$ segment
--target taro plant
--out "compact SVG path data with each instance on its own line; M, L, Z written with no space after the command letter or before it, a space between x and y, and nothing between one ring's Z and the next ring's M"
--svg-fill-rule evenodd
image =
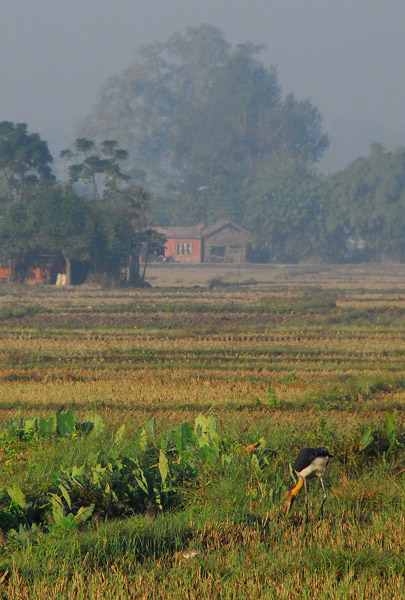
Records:
M383 454L397 447L405 447L405 437L398 434L397 427L395 420L395 413L385 413L385 419L382 428L367 427L363 425L360 425L360 435L359 450L369 456Z
M59 489L61 493L61 496L54 493L49 494L52 509L53 525L51 528L63 528L68 529L77 528L82 523L88 520L91 516L94 510L94 504L85 507L81 506L77 511L73 512L71 498L66 488L60 484ZM65 509L67 505L69 512Z
M4 431L10 435L16 437L21 441L29 440L36 436L44 438L49 438L53 436L66 437L73 437L80 434L88 434L92 432L98 434L103 432L104 428L104 424L102 419L98 414L86 415L86 420L81 422L76 420L72 412L61 409L58 412L47 419L43 417L21 418L14 418L7 421L4 426Z

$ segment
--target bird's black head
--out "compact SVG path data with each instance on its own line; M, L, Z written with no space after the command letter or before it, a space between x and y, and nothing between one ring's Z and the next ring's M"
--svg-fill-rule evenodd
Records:
M316 453L317 456L322 457L333 457L332 453L331 455L329 451L329 450L323 447L320 447L315 449Z

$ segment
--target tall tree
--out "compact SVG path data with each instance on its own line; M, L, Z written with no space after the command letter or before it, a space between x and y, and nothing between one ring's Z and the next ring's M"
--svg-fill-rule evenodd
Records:
M252 256L253 260L294 263L304 259L321 258L325 260L331 257L334 251L325 231L325 223L327 212L324 195L325 185L323 178L313 173L300 163L291 163L283 169L269 169L262 173L250 190L244 224L252 234L251 238Z
M40 138L39 134L35 133L29 134L26 123L15 124L4 120L0 125L0 185L3 191L7 196L16 200L21 200L26 190L36 184L54 180L50 165L53 160L48 148L47 143Z
M115 190L108 204L102 212L103 227L108 241L108 250L106 271L119 277L128 285L137 285L142 283L143 278L140 273L140 257L143 246L147 239L147 234L150 230L148 214L149 210L150 194L139 184L133 183L120 190Z
M161 210L168 216L170 211L164 204L164 199L171 206L175 205L183 220L197 218L210 222L222 216L241 221L244 215L243 187L251 181L268 161L283 163L299 159L309 165L320 159L328 144L328 138L322 131L320 114L309 100L299 101L291 94L283 100L275 69L266 67L257 59L262 47L250 43L238 45L234 51L221 32L208 24L195 28L188 28L183 36L177 32L165 42L141 47L132 66L121 74L106 81L91 114L80 126L80 134L101 141L103 137L112 137L131 152L131 159L147 173L149 183L160 196L160 202L154 205L155 216ZM176 190L176 198L170 197L170 190ZM202 195L200 190L210 189Z
M330 212L327 225L330 230L342 229L344 240L341 247L341 260L354 258L355 253L362 259L405 261L405 222L403 217L405 209L405 148L400 147L392 151L388 151L380 144L372 144L369 157L361 157L352 162L347 168L329 177Z
M75 150L63 150L60 154L61 158L73 163L68 168L70 182L73 183L81 182L91 187L94 201L99 201L103 192L106 195L110 194L117 190L120 183L128 180L128 176L121 170L122 163L128 159L128 152L117 147L117 142L114 140L105 140L98 145L94 141L83 138L78 138L75 142Z
M63 150L60 156L74 163L69 166L69 178L72 183L82 183L91 187L93 199L97 207L106 245L99 246L93 263L95 273L105 273L118 279L123 279L127 285L137 285L143 282L144 271L140 274L139 265L141 251L150 247L150 242L153 238L149 220L150 194L141 183L124 172L124 165L128 158L127 151L119 149L116 140L105 140L97 144L93 141L86 138L78 138L75 143L75 151Z
M53 253L61 253L66 264L66 285L70 285L72 278L72 260L90 261L95 248L98 232L97 215L89 202L77 195L71 186L67 187L59 184L43 186L35 195L27 207L28 220L32 225L32 239L31 246L38 251Z
M23 277L22 266L32 247L33 234L34 230L33 223L29 217L26 204L14 201L8 203L5 207L0 219L0 260L2 264L7 264L9 268L9 282L13 282Z

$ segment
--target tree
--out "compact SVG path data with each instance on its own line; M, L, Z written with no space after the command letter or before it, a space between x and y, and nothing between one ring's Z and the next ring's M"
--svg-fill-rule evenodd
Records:
M8 197L18 201L24 198L24 194L26 190L37 184L54 180L50 165L53 159L48 149L47 143L40 138L39 134L28 134L26 123L15 124L4 120L0 125L0 186Z
M98 231L97 215L89 202L82 198L78 197L71 186L67 187L57 184L42 187L34 197L27 208L28 219L32 226L32 241L31 246L38 251L52 253L61 253L66 264L66 285L70 285L72 276L72 260L90 261L95 249Z
M252 233L251 242L251 255L255 260L294 263L306 259L320 258L327 259L334 253L327 238L324 226L327 210L324 198L325 185L322 177L313 173L300 163L292 163L283 170L270 168L260 176L250 190L244 224Z
M79 134L99 142L106 138L116 139L122 147L129 150L133 165L148 173L148 184L154 188L158 187L174 173L168 153L171 117L173 111L185 101L191 98L199 98L209 87L212 74L218 64L222 64L231 46L224 40L222 32L210 25L204 25L198 28L187 28L185 35L174 33L166 42L138 47L135 62L120 75L108 78L102 87L92 112L79 126Z
M200 219L207 223L225 217L241 222L245 211L243 190L269 162L281 164L298 160L310 166L320 159L329 142L321 127L321 115L309 100L298 101L291 93L283 100L275 69L265 67L257 58L262 48L251 43L239 44L234 51L219 30L207 24L197 28L188 28L183 36L177 32L165 42L141 47L132 66L120 77L116 76L106 81L91 115L80 125L80 134L97 140L111 136L131 152L131 159L147 173L149 183L159 200L152 209L158 221L161 209L167 217L171 213L164 203L175 207L173 219L187 220L190 225ZM170 190L175 190L175 197L170 196ZM205 195L199 192L209 188Z
M9 268L9 283L19 279L23 277L22 266L26 257L32 249L33 229L33 224L29 217L26 204L14 201L7 205L0 221L0 261L7 264Z
M9 265L10 272L9 279L13 281L22 276L22 266L25 262L25 258L32 249L32 223L28 215L27 206L30 201L35 190L46 182L51 182L55 179L52 173L50 165L53 159L48 149L47 143L40 138L39 134L29 134L25 123L15 124L4 120L0 125L0 192L1 200L0 227L0 258Z
M127 286L135 286L144 285L145 271L150 253L163 254L163 246L161 238L150 226L149 214L150 194L138 183L134 182L123 189L114 193L112 199L102 212L102 220L107 239L108 254L106 255L107 261L105 267L106 271L122 280ZM143 268L141 273L140 266L141 255L143 262Z
M68 166L70 183L76 183L80 181L87 185L91 186L94 201L99 201L101 196L100 189L107 195L112 193L116 190L119 183L128 180L128 176L123 173L121 169L121 164L128 159L128 152L122 149L117 148L117 142L113 140L105 140L97 146L95 142L84 138L78 138L75 142L75 151L68 150L63 150L60 154L61 157L70 161L77 160L81 161Z
M61 156L71 161L76 160L80 161L69 166L69 176L71 183L83 183L90 186L105 239L105 244L99 247L93 264L95 273L106 273L118 280L123 278L127 285L143 284L145 270L140 276L139 265L141 251L150 245L149 240L153 238L149 221L150 195L141 184L123 172L123 166L128 158L128 152L119 148L116 140L104 140L98 144L85 138L78 138L75 143L75 152L67 150L62 151Z
M361 157L352 162L347 168L329 177L330 212L327 224L329 229L343 228L341 252L341 260L352 260L357 257L363 259L405 261L405 222L403 217L405 209L405 148L400 147L391 152L378 144L372 144L369 157Z

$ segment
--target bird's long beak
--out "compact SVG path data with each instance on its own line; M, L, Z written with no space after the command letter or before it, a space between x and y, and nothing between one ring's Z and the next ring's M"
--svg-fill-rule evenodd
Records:
M293 504L298 493L303 486L304 485L304 481L303 479L299 479L295 487L290 491L286 492L285 497L285 505L286 513L288 514Z
M285 511L287 515L290 511L293 504L295 500L295 496L292 495L291 491L287 491L285 495L285 502L284 507L285 505Z

